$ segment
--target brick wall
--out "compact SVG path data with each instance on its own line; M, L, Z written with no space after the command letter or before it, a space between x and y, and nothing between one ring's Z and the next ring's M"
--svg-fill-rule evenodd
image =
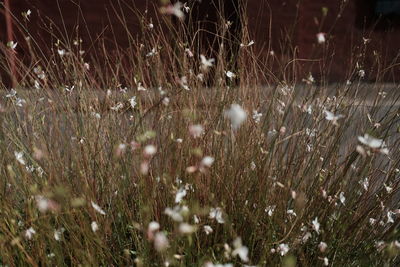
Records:
M249 21L250 37L256 41L255 48L259 50L264 57L268 57L269 47L276 53L277 57L291 59L294 52L299 59L311 59L313 62L298 60L296 64L299 77L303 77L311 71L317 79L320 73L327 74L331 81L343 80L347 78L358 60L370 80L380 77L388 81L398 80L400 76L398 67L392 72L386 72L385 76L381 75L383 67L396 62L400 45L400 27L393 22L390 30L391 22L378 24L374 29L373 6L375 0L301 0L247 0L246 5L247 14ZM112 42L115 35L121 45L127 44L125 29L120 27L114 9L125 14L129 29L133 32L139 34L140 22L136 17L131 15L130 6L118 6L117 1L103 0L75 0L81 4L79 8L69 0L12 0L12 9L17 18L21 19L21 12L31 9L34 13L28 26L31 32L40 37L48 36L42 40L43 47L56 40L51 40L45 29L37 26L41 24L40 20L52 19L59 27L59 34L70 38L76 31L85 39L87 44L96 39L100 34ZM141 11L148 9L150 18L155 15L156 10L153 4L159 4L159 0L141 0L134 2ZM328 42L322 45L317 43L315 35L319 32L327 33ZM2 21L4 16L0 15L0 34L1 42L5 42L5 30ZM358 51L364 51L365 59L357 58ZM372 39L364 48L363 37ZM213 0L203 0L202 6L209 7L207 3ZM323 16L322 7L327 7L327 15ZM343 12L339 12L344 5ZM75 29L79 22L80 27Z

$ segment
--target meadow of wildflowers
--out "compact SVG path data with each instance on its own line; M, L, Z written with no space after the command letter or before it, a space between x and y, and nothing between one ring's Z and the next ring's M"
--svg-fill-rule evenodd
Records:
M69 265L100 266L353 266L398 265L400 248L400 213L399 92L379 84L367 85L362 81L367 72L355 66L348 82L332 86L320 85L311 74L302 81L278 79L280 70L259 60L253 52L254 41L246 37L245 30L235 59L228 58L224 46L216 53L195 45L197 36L183 21L190 9L181 3L161 8L160 17L168 27L169 36L163 34L166 29L143 19L143 35L138 40L130 35L132 47L111 52L101 43L97 55L85 56L78 36L69 43L61 41L45 58L32 41L31 62L17 62L18 84L14 89L2 87L0 99L0 266L62 266ZM17 41L3 46L4 50L17 49ZM325 34L318 33L317 43L326 42ZM220 36L224 36L226 23L221 23Z

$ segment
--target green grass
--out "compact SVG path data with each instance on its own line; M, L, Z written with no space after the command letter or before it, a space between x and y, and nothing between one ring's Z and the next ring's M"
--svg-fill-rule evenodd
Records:
M96 54L81 56L77 45L60 42L69 54L61 57L57 52L41 57L37 46L31 49L32 62L18 62L18 83L15 95L6 97L10 90L1 91L0 137L0 264L9 266L20 265L62 266L66 265L209 266L216 264L271 266L323 266L325 257L330 266L370 266L398 264L399 184L399 149L397 92L393 89L385 99L381 92L362 82L355 65L350 85L299 84L296 80L282 80L283 71L256 57L251 47L241 48L236 63L225 58L226 50L219 51L216 63L207 73L201 70L199 58L203 47L187 45L198 41L184 24L172 25L169 16L161 16L173 37L165 37L161 28L156 28L137 39L129 35L132 46L124 51L117 47L114 54L100 44ZM247 113L247 119L235 130L226 114L232 103L238 103ZM358 141L366 133L383 140L389 151L387 155ZM344 115L336 123L325 118L325 110ZM195 138L190 131L192 125L201 125L204 131ZM210 211L217 206L222 213L218 220L210 217ZM232 81L225 76L229 69L239 76ZM209 81L204 83L195 78L202 71ZM208 167L202 160L209 155L215 160ZM258 122L252 115L253 109L263 114ZM182 76L187 76L188 91L182 87ZM174 219L166 214L166 208L174 209ZM157 46L157 54L150 57L146 54ZM195 53L194 58L187 56L186 47ZM149 153L149 144L156 148L156 154ZM203 226L210 226L213 231L207 235ZM139 81L148 91L138 91ZM367 91L368 98L355 96ZM30 236L26 233L31 227L35 232ZM90 70L85 69L84 62L89 62ZM44 75L35 70L39 65ZM133 95L137 104L131 105ZM247 39L236 40L247 44Z

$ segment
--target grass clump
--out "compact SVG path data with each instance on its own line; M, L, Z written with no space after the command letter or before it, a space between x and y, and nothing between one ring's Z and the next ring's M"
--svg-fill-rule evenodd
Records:
M17 62L18 85L14 89L2 91L0 121L0 174L3 178L0 184L0 263L4 265L126 265L149 266L261 266L330 265L334 266L395 265L399 263L399 149L397 92L374 84L364 84L355 65L348 84L318 85L309 76L304 84L296 80L282 80L277 77L297 77L272 68L272 61L256 58L245 27L240 40L228 39L239 47L236 57L229 57L225 37L226 21L221 21L216 38L218 52L202 45L199 35L201 31L165 14L158 17L161 26L148 27L150 21L136 10L132 10L143 22L143 34L138 37L127 31L130 47L124 50L115 43L112 52L104 39L90 55L81 54L80 42L59 39L47 55L31 41L30 62ZM117 12L123 22L124 14Z

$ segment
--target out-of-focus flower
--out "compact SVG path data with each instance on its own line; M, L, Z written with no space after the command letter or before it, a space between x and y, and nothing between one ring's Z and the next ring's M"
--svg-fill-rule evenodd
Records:
M165 7L161 7L160 10L160 11L162 14L173 15L177 17L178 19L182 20L186 17L185 16L182 10L183 4L179 1L174 4L175 5L170 4Z
M233 243L234 249L232 252L232 256L234 257L239 256L239 257L243 262L247 262L249 261L248 254L249 251L247 247L245 246L243 246L242 241L240 237L237 237L234 241Z
M364 134L364 136L358 136L358 141L374 150L386 155L390 152L389 151L385 143L382 139L375 138L367 134Z
M345 205L345 201L346 199L344 195L344 192L341 192L339 195L339 199L342 204Z
M25 232L25 238L29 239L28 240L32 239L34 234L36 234L36 231L32 228L34 227L32 227L28 228Z
M279 244L277 249L277 253L278 251L282 257L283 256L286 255L289 251L290 249L288 245L283 243L281 244Z
M232 104L230 108L230 109L225 111L225 115L231 122L233 129L238 129L246 119L247 118L247 114L246 112L240 105L236 104Z
M91 201L91 205L95 211L96 211L102 215L106 215L105 211L103 210L102 209L100 206L95 203L96 202Z
M226 75L230 80L234 80L232 79L236 78L236 74L231 71L226 71Z
M326 251L327 247L328 247L326 243L321 241L318 246L319 249L321 253L324 253Z
M319 44L321 44L325 43L326 39L326 34L322 32L319 33L315 36L317 36L317 40Z
M189 132L192 137L195 138L202 137L200 136L204 133L204 129L202 125L198 124L194 125L190 125L189 128Z
M179 231L180 233L185 235L189 235L193 233L197 230L197 227L193 225L187 224L189 223L180 223L179 227Z
M341 114L336 114L336 115L333 113L329 111L326 110L324 111L325 115L325 119L329 121L332 121L333 124L337 126L338 126L338 122L337 124L338 119L344 118L345 116Z
M162 232L157 232L154 239L154 248L157 250L155 251L161 252L165 251L169 246L169 242L167 236Z
M317 217L312 221L312 225L313 231L314 229L317 233L318 234L319 234L320 228L320 223L318 221L318 217Z
M206 167L210 168L214 162L216 160L213 157L209 156L205 156L202 160L200 164L202 167Z
M144 156L147 157L151 157L155 155L157 151L157 148L153 145L149 145L145 146L145 147L143 151Z
M13 41L9 41L7 44L7 47L13 50L15 50L18 44L18 43Z
M207 59L204 55L200 55L201 63L201 67L200 65L201 70L205 72L209 70L208 69L212 67L215 61L215 59L213 58Z
M208 225L204 225L203 227L204 231L206 234L207 235L211 234L213 231L212 227Z
M225 223L225 221L223 217L223 213L221 208L219 207L215 207L217 208L212 208L210 209L209 218L211 219L215 219L218 223L223 224Z
M128 100L130 104L133 109L135 108L137 104L136 100L136 96L131 97L129 100Z
M25 153L21 152L14 151L14 155L16 159L20 164L25 165L26 163L26 162L24 158L24 154Z
M180 203L187 194L187 191L185 187L181 187L176 194L175 199L175 203Z
M240 46L241 47L249 47L253 45L255 43L254 40L252 40L247 44L245 44L241 43Z
M92 231L94 232L98 231L99 227L97 223L98 222L92 221L91 226Z

